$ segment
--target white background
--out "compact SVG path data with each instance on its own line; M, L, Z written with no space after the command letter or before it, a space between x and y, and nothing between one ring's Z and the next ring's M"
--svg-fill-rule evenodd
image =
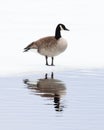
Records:
M67 39L68 43L68 48L64 53L60 55L55 58L55 62L56 66L60 66L66 65L71 68L95 68L95 67L99 68L104 67L104 5L103 0L53 0L51 1L47 0L41 1L43 0L20 0L16 1L10 0L0 0L0 74L7 73L12 71L16 72L18 71L22 72L28 70L33 67L35 71L35 66L45 66L45 58L40 55L36 53L28 52L23 54L23 48L33 41L45 36L54 35L55 29L58 23L64 23L69 30L70 28L70 32L62 32L62 36Z

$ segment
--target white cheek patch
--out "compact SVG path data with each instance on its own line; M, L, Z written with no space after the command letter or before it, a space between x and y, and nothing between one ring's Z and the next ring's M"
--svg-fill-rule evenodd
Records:
M60 24L60 29L63 30L64 30L62 26Z

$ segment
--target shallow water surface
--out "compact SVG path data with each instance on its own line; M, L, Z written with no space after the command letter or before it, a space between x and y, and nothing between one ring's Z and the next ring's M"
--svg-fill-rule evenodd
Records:
M49 72L36 74L34 73L22 76L6 77L0 78L0 128L3 130L32 130L37 129L39 130L43 129L47 130L49 129L54 130L58 129L63 130L99 130L97 129L104 130L103 120L104 122L104 70L99 70L69 70L62 72Z

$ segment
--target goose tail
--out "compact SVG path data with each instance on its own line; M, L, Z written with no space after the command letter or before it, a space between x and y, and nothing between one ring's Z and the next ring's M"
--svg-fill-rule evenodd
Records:
M25 47L23 52L26 52L31 49L37 49L37 47L36 42L33 42L30 44L26 47Z

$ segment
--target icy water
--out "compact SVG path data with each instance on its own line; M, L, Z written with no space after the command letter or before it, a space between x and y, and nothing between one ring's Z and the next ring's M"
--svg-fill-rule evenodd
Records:
M103 68L98 70L69 70L62 72L52 72L35 74L27 74L23 76L1 77L0 80L0 129L3 130L49 130L47 129L54 130L104 130L104 76L104 72Z

